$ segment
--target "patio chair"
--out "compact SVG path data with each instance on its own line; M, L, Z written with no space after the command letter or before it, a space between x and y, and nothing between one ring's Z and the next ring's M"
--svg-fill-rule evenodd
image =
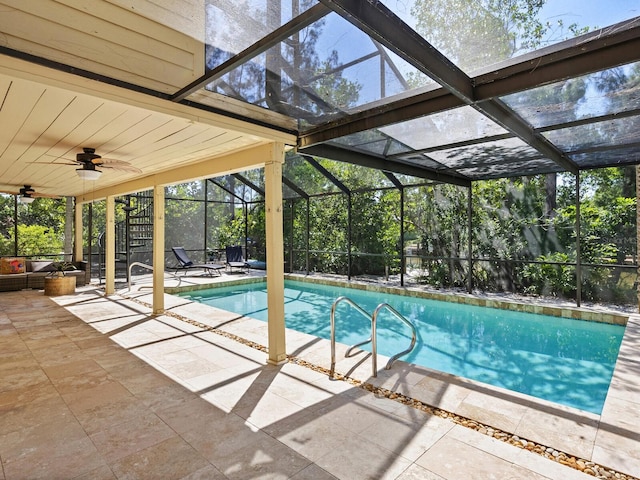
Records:
M172 250L176 257L179 263L175 268L177 274L179 270L184 270L186 275L187 270L198 269L203 269L205 273L212 276L215 274L221 276L220 270L225 269L224 265L216 263L211 263L195 264L189 257L184 247L172 247Z
M233 271L234 268L239 269L243 271L246 269L247 274L249 270L249 265L244 259L242 253L242 246L226 246L225 250L226 254L226 264L229 271Z

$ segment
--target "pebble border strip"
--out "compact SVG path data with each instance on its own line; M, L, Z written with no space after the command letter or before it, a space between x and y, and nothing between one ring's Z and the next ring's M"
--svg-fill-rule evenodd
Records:
M431 406L419 400L344 375L339 373L331 373L329 369L313 364L295 356L287 355L288 362L322 373L332 378L346 382L352 385L370 392L377 396L381 396L414 408L431 415L446 419L460 425L514 446L535 453L548 459L603 480L609 479L624 480L640 480L639 478L616 471L595 463L528 440L445 410ZM166 315L197 327L205 331L209 331L265 353L268 353L267 347L239 336L165 310L161 315ZM151 309L152 305L132 297L121 295L122 297Z

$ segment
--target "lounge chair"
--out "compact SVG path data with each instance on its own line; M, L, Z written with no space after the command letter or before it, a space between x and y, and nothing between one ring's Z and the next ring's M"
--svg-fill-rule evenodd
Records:
M213 276L214 273L221 277L219 270L226 268L224 265L216 263L211 263L195 264L189 257L184 247L172 247L172 250L176 257L179 263L175 268L177 274L179 270L184 270L186 275L186 270L199 269L203 269L206 274Z
M242 253L242 246L228 246L225 248L226 256L226 265L229 271L233 271L233 268L249 271L249 265L244 259Z

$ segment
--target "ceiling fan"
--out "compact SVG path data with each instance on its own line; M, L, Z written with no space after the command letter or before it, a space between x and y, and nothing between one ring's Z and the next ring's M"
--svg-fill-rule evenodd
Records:
M10 191L0 190L0 193L15 195L19 196L19 201L23 203L31 203L37 198L52 198L56 199L61 197L54 195L38 193L29 185L25 185L17 191Z
M103 158L99 155L95 153L95 149L85 147L81 153L77 153L75 162L67 165L80 165L80 168L76 169L77 174L83 179L88 180L97 180L103 172L95 167L106 168L110 168L117 170L133 173L143 173L140 169L133 166L128 162L120 160L109 159Z

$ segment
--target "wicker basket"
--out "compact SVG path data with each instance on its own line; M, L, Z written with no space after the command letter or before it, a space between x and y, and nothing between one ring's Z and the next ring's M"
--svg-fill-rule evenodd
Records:
M76 279L74 276L53 276L44 278L44 294L50 296L69 295L75 293Z

